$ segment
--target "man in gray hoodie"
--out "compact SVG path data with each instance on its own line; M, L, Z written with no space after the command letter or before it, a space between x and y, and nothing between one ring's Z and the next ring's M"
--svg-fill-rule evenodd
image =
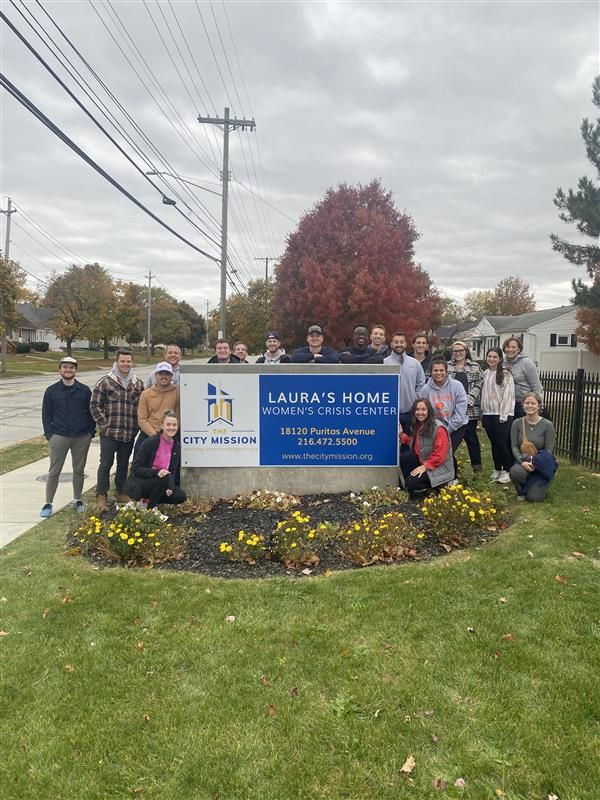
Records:
M391 344L392 353L384 359L383 363L397 365L400 374L398 407L399 413L399 422L406 433L410 432L411 407L423 388L426 380L421 364L414 358L406 354L407 340L406 335L401 332L396 332L392 335Z

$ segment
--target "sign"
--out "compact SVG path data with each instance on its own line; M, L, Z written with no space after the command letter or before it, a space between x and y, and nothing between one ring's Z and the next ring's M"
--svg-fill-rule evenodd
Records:
M189 373L182 376L181 408L182 420L182 464L187 467L302 466L395 466L398 462L398 413L397 409L398 374L363 373L341 374L323 373L303 374L274 371L264 374L241 374L237 371L229 373Z

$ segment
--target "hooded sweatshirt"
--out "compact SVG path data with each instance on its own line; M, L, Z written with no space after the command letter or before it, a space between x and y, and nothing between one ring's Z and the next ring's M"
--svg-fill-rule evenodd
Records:
M260 364L277 364L290 363L291 359L281 347L274 354L267 350L264 354L257 359L255 363Z
M457 380L447 377L442 386L438 386L431 377L421 390L420 397L429 400L436 415L446 426L450 433L459 429L468 422L467 407L467 396L463 385Z
M168 410L174 410L179 421L179 388L171 382L166 388L155 384L141 393L138 406L138 421L140 429L149 436L152 436L160 431L164 412Z
M543 390L536 367L532 361L520 352L514 359L510 360L505 357L503 363L504 368L511 371L515 387L515 401L521 403L526 394L533 391L543 400Z
M425 376L422 367L418 361L405 353L401 356L393 351L391 354L384 359L384 364L392 364L397 366L400 374L399 387L399 403L398 408L400 413L408 413L417 397L419 397L421 390L425 384Z
M178 365L173 367L172 381L175 385L179 385L180 379L180 366ZM145 383L145 389L149 388L156 383L156 374L154 370L148 377Z

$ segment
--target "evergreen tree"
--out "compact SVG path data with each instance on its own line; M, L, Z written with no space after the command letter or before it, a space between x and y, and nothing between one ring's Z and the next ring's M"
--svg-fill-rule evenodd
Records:
M581 132L585 145L588 158L597 171L593 179L584 176L579 179L577 190L569 189L566 194L560 187L556 192L554 203L560 211L559 218L569 224L575 223L577 230L585 237L590 237L594 241L580 244L565 241L554 234L551 235L552 247L572 263L585 268L592 284L586 284L579 278L573 280L574 302L578 307L577 317L579 324L576 333L592 352L600 355L600 247L598 243L600 233L600 115L594 122L584 118L581 127ZM600 76L596 76L592 89L592 102L600 110Z

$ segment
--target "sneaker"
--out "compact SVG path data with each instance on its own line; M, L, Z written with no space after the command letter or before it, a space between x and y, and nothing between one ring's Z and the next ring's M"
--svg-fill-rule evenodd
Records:
M511 480L509 472L502 470L497 480L498 484L507 484L511 482Z
M458 485L458 479L456 478L450 481L449 481L447 485L449 486L453 486Z
M74 500L73 502L73 506L76 511L80 513L84 513L85 511L85 505L83 501L79 499L80 500Z
M106 494L96 495L96 511L99 513L105 513L108 509L108 503Z
M131 502L131 498L127 495L122 492L118 492L117 491L115 500L117 504L126 504L130 502Z
M493 470L490 476L490 480L493 482L497 482L500 477L502 473L502 470Z
M475 464L477 465L472 465L472 470L474 473L481 472L483 468L481 464Z
M53 511L53 507L51 503L48 503L44 504L40 512L40 517L45 518L47 518L51 516Z

